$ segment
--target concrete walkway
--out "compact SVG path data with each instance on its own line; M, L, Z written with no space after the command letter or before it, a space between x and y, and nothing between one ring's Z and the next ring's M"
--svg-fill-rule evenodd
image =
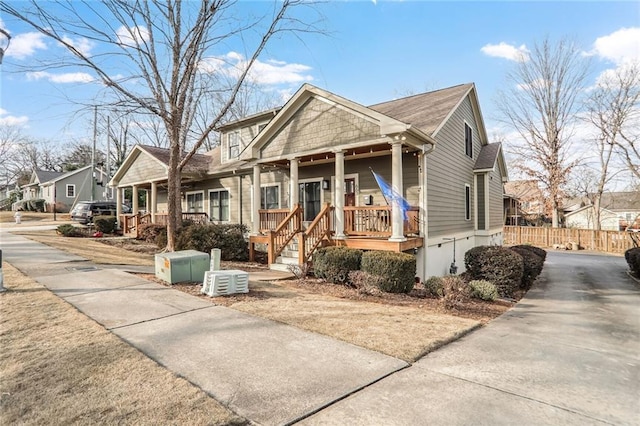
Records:
M407 367L406 362L334 339L222 307L116 269L105 269L78 257L3 231L0 235L0 246L5 260L47 287L53 292L170 370L197 385L240 415L258 424L273 425L292 423L394 372Z
M193 382L239 414L256 423L268 425L295 423L314 425L485 425L537 425L640 424L640 286L626 275L626 265L621 257L549 253L543 274L534 287L516 307L483 328L423 358L410 367L402 361L323 336L212 304L167 287L158 285L116 269L107 269L16 235L1 232L0 243L5 259L49 288L53 292L172 371Z
M305 420L302 424L397 425L578 425L601 424L640 425L640 286L626 275L626 263L619 257L556 253L550 252L537 285L511 310L485 327L423 358L410 368L397 373Z

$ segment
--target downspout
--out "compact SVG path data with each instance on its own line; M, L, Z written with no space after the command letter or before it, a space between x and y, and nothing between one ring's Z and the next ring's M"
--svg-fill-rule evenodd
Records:
M420 210L421 214L419 218L421 231L424 243L423 244L423 250L424 250L422 265L422 269L420 272L424 282L427 278L427 269L428 237L429 233L428 220L428 195L427 190L428 186L427 159L427 155L434 151L435 145L436 144L431 143L422 145L420 156L420 165L422 176L421 183L422 185L420 193L422 198L421 201Z

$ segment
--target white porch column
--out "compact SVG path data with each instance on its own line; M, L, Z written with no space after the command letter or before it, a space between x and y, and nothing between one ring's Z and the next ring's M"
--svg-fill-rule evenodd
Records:
M253 183L252 206L253 211L252 214L253 218L252 225L252 235L260 235L260 221L259 210L261 206L261 166L257 164L253 166Z
M122 210L123 205L122 200L123 189L117 186L117 183L114 189L115 196L116 200L116 208L117 226L118 228L122 228L121 217L123 209Z
M334 199L335 207L335 239L345 239L346 237L344 233L344 151L335 151L335 178L334 187L335 201Z
M150 209L151 215L151 219L152 223L156 223L157 205L157 181L156 183L155 181L151 183L151 199L150 203L151 203Z
M138 200L138 186L133 184L132 189L132 214L138 214L139 209Z
M402 165L402 143L400 140L396 140L391 143L392 147L392 181L391 185L398 195L402 196L403 192ZM404 218L399 205L399 200L397 200L392 203L392 234L388 241L405 241L404 232Z
M289 207L291 211L295 205L299 203L299 184L298 173L299 159L294 158L289 160L290 164L290 170Z

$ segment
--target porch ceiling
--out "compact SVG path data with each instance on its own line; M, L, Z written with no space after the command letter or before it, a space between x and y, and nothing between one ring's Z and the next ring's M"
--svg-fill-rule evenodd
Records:
M379 144L355 147L344 150L344 155L345 161L356 159L369 158L391 155L391 145L386 142ZM330 150L321 151L304 154L298 157L300 167L320 164L331 163L335 162L335 153ZM288 167L290 160L287 158L280 158L282 159L267 160L262 163L282 167ZM403 146L403 152L415 152L420 150L412 146Z

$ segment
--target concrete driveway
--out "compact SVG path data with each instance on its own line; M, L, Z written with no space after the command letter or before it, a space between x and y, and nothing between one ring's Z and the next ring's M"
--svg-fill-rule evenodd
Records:
M625 274L627 267L623 258L617 257L549 252L543 273L534 287L516 307L484 328L427 356L409 368L394 374L304 420L303 424L418 425L515 425L553 424L574 425L597 424L640 424L640 286Z

